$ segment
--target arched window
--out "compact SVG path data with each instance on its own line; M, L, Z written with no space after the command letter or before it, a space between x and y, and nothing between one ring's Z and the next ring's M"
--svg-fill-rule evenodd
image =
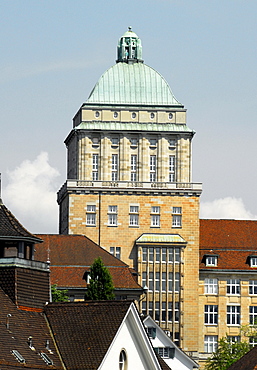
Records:
M123 349L120 353L119 358L119 370L126 370L127 368L127 358L126 353Z

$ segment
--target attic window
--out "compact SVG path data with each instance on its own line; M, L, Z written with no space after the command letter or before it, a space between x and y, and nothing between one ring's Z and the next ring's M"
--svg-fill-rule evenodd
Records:
M127 358L125 350L123 350L120 352L119 359L119 370L126 370L127 368Z
M257 256L250 256L250 267L257 268Z
M153 349L155 350L155 352L159 354L162 358L174 358L175 352L175 348L169 347L157 347Z
M209 267L216 267L217 265L218 256L216 255L205 255L205 265Z
M50 359L48 355L42 352L41 354L40 352L40 355L47 365L53 365L53 361Z
M154 327L147 327L147 331L149 338L155 339L156 337L156 328Z
M25 363L25 360L21 354L16 350L12 350L11 352L16 358L20 363Z

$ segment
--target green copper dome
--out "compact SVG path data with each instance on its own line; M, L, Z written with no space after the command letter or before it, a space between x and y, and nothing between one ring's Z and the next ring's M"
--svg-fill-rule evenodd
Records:
M93 89L86 103L91 104L132 105L177 106L183 107L174 96L168 84L162 76L152 68L144 64L142 58L142 50L141 41L135 33L129 29L120 39L118 45L118 51L117 64L108 69L101 77Z

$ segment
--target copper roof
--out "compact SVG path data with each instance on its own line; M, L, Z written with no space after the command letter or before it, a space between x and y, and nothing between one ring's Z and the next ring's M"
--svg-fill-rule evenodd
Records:
M117 289L142 289L140 285L135 280L128 265L117 258L85 236L81 235L61 235L42 234L38 235L44 242L36 246L35 257L36 260L46 261L50 260L50 273L51 284L56 284L60 287L85 287L87 283L83 279L84 273L89 270L90 267L96 258L101 257L105 266L108 267L113 279L114 287Z
M200 270L206 269L217 270L243 270L257 272L256 268L250 267L249 260L249 256L257 253L257 221L239 220L228 220L200 219ZM205 265L204 255L218 255L218 262L216 267L212 266L209 267Z
M20 223L15 217L0 200L0 239L3 239L8 240L6 239L26 240L34 243L38 243L42 241L38 238L37 238L23 227Z

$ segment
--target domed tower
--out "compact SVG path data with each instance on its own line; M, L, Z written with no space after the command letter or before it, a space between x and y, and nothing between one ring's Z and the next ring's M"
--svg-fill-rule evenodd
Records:
M186 109L175 97L165 79L155 70L143 62L141 40L130 28L119 40L116 63L101 76L88 98L78 111L73 120L73 128L65 141L68 151L67 180L58 193L58 202L60 211L59 228L61 234L84 234L138 271L140 285L149 287L146 297L140 303L143 314L150 314L171 336L186 351L196 352L198 348L198 260L199 238L199 198L202 188L201 184L192 182L192 156L191 143L195 132L186 125ZM185 307L190 307L186 313Z

